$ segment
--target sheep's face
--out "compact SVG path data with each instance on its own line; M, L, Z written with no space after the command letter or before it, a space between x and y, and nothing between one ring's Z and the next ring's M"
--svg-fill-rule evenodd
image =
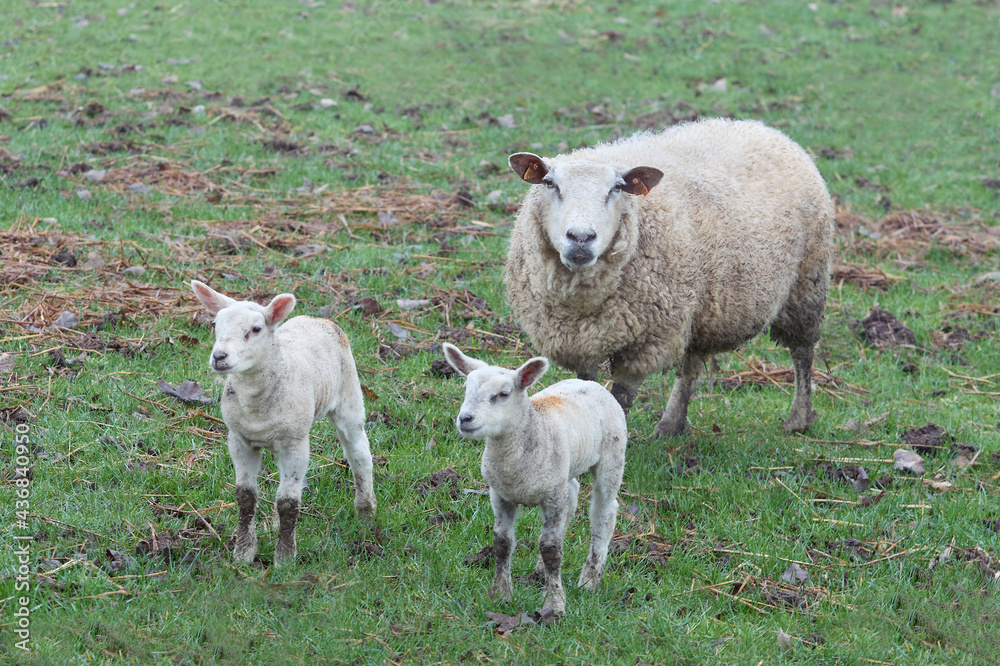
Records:
M205 284L195 280L190 283L197 298L215 318L215 342L209 360L210 368L221 374L241 373L251 369L273 352L274 344L274 331L295 306L295 297L291 294L279 294L266 307L247 301L237 301L213 290Z
M662 179L662 172L652 167L637 167L623 172L611 165L582 161L573 161L544 158L528 153L516 153L509 158L510 166L528 183L544 185L547 190L540 198L540 216L544 221L546 235L565 266L574 272L592 267L609 248L631 197L644 195Z
M456 421L457 428L462 436L478 439L499 437L524 421L528 398L525 390L548 370L548 360L539 357L533 358L515 370L492 366L467 356L449 343L443 343L442 348L446 359L453 368L466 377L466 387L465 398Z
M268 325L263 307L252 303L241 302L217 312L215 323L215 341L209 361L210 366L220 374L240 373L251 369L270 351L273 341L273 327Z

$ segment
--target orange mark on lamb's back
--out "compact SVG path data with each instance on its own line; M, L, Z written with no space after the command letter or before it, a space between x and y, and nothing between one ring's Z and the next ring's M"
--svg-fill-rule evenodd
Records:
M549 396L534 397L530 400L535 408L541 410L561 410L565 405L563 398L555 395L547 395Z

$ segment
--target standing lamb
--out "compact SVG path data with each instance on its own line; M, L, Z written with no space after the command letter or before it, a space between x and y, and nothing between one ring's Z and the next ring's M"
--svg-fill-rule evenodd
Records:
M689 433L688 404L709 355L735 349L769 326L771 338L790 349L796 379L791 411L783 426L787 431L804 430L817 419L811 400L812 360L824 311L832 249L834 207L822 178L809 156L787 136L758 122L714 119L683 125L661 133L644 133L549 159L525 152L510 155L509 166L531 185L513 228L504 273L511 310L540 353L584 379L596 379L601 362L610 359L612 393L627 413L647 375L676 368L677 375L669 401L654 434L660 437Z
M333 423L355 480L355 506L361 517L373 517L376 507L372 478L372 461L368 440L363 428L365 416L362 392L348 339L332 321L304 316L295 317L280 325L296 305L293 294L279 294L266 307L250 302L233 300L196 280L190 283L199 301L215 316L215 340L209 364L219 374L228 375L221 404L223 418L229 430L228 449L236 471L235 491L239 514L234 553L238 561L252 562L258 552L255 519L258 496L258 479L263 448L272 452L281 476L275 502L274 521L279 532L274 561L279 564L293 560L296 554L295 530L310 453L310 425L326 416Z
M625 415L613 397L598 383L574 379L562 381L529 398L525 392L550 366L545 358L532 358L514 371L497 367L469 357L448 342L441 345L447 362L467 379L465 399L456 422L461 435L486 441L480 470L488 484L495 518L493 547L497 570L490 594L510 602L512 595L510 560L516 544L515 523L518 505L540 507L543 526L535 571L545 576L545 594L543 605L558 613L565 613L565 594L561 581L562 546L569 520L576 514L580 485L576 477L588 470L594 475L590 512L591 550L577 585L594 591L600 582L617 514L617 495L623 476L627 435Z

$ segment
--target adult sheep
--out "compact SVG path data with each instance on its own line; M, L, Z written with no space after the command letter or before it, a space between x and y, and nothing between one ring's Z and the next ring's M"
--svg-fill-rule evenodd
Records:
M794 365L795 387L790 414L783 425L787 431L802 431L817 419L811 400L812 360L824 311L832 249L834 208L822 177L806 152L782 133L755 121L711 119L679 126L661 133L644 133L547 159L527 152L510 155L509 166L531 185L513 227L504 273L511 311L540 353L584 379L597 379L599 365L609 359L613 394L627 414L645 377L674 367L678 373L655 435L668 436L688 433L687 407L707 356L735 349L769 326L771 338L789 348Z

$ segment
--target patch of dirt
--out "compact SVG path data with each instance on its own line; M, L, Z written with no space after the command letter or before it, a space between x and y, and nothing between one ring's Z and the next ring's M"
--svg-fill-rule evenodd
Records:
M915 334L892 314L879 308L873 308L865 319L851 321L851 329L871 346L880 349L916 344Z
M476 553L463 558L463 565L471 567L479 567L488 568L493 566L494 556L492 544L484 547Z
M461 377L461 374L456 371L444 358L438 358L433 360L427 373L434 376L446 379Z
M929 423L924 426L911 429L903 433L901 438L903 443L909 446L920 454L925 455L937 451L950 449L949 445L953 438L948 436L943 428L933 423Z
M885 291L892 285L893 281L901 280L902 278L890 275L880 269L872 267L864 267L845 265L838 265L833 268L832 281L838 284L852 284L863 290L874 289Z
M418 483L418 488L422 496L426 498L433 490L444 490L453 499L458 499L463 496L462 487L463 483L468 479L450 467L443 469L433 473Z
M654 534L623 534L615 533L609 547L609 555L618 556L626 556L630 559L639 559L647 561L655 566L664 567L668 565L668 560L676 546L660 535Z

